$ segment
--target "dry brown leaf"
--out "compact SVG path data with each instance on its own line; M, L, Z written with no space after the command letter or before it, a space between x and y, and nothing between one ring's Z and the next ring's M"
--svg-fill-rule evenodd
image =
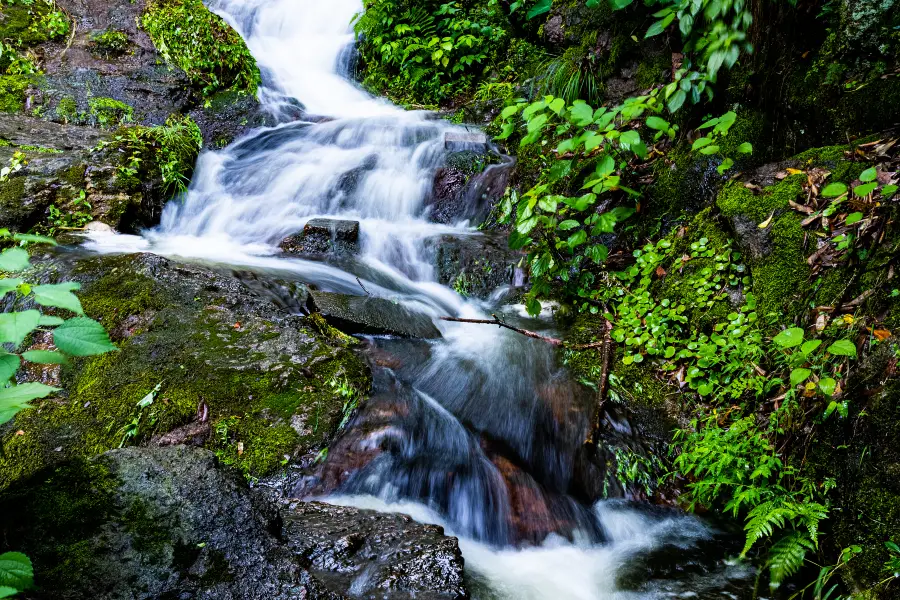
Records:
M874 337L880 342L882 342L892 336L892 334L889 330L883 329L875 329L873 332Z
M791 168L787 168L786 170L790 175L794 175L803 173L804 171L799 169Z
M803 205L797 203L792 200L789 202L789 206L798 211L808 215L812 214L814 212L813 208Z
M815 327L816 331L820 332L825 329L828 323L828 317L824 313L820 313L817 317L815 323Z
M656 273L657 277L662 278L666 276L667 272L660 266L658 266L656 270Z

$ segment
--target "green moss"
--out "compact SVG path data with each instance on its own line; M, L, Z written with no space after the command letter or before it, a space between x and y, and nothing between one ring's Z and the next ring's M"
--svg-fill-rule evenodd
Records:
M26 177L11 177L5 182L0 182L0 209L6 214L11 211L15 213L21 206L21 202L25 192L25 187Z
M668 81L672 67L671 56L664 54L657 55L651 55L639 63L635 76L639 89L645 90Z
M119 56L125 53L130 43L128 36L125 32L113 29L109 29L95 33L91 37L92 51L96 54L108 58Z
M31 76L17 75L0 76L0 112L14 113L23 111L26 97L26 91L31 84L32 80Z
M65 122L74 121L78 120L78 108L75 98L70 96L64 96L59 101L55 110L56 115Z
M162 56L167 62L182 69L194 85L207 97L223 90L232 90L255 94L260 81L259 70L243 39L222 19L208 10L200 0L154 0L148 6L141 23Z
M91 123L104 127L115 127L120 126L133 120L134 110L131 106L123 102L118 101L112 98L101 97L89 98L89 115Z
M724 216L746 218L757 224L761 224L772 218L766 230L770 250L768 255L751 260L752 284L753 293L757 297L760 314L765 317L773 316L780 321L785 321L799 310L810 289L810 271L803 248L805 234L799 217L789 207L788 203L801 193L806 176L799 174L787 178L757 195L737 182L727 185L718 195L716 205Z

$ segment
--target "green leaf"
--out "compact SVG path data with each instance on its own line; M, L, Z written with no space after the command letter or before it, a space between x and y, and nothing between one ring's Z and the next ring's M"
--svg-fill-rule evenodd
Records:
M803 355L808 357L814 351L822 344L822 340L810 340L803 343L801 347L801 351Z
M855 212L850 214L846 217L845 224L848 226L855 224L862 220L864 215L860 212Z
M505 120L512 116L513 116L519 112L519 105L512 105L512 106L505 107L501 113L501 119Z
M639 132L632 130L630 130L623 133L622 134L619 139L619 142L622 148L626 150L630 150L634 146L641 143Z
M849 340L843 339L845 340L837 340L825 350L829 353L838 356L857 357L857 350L855 344Z
M107 332L101 324L84 316L67 320L53 331L54 343L58 349L69 355L79 357L96 355L119 350L110 341Z
M877 170L873 167L863 171L859 176L860 182L867 183L875 181L877 177Z
M578 221L569 219L571 220L566 220L558 224L558 229L562 231L567 231L575 228L580 226L580 223Z
M819 388L823 394L829 397L833 396L837 383L833 378L827 377L819 380Z
M582 100L576 100L571 108L568 116L568 120L577 126L584 127L592 123L594 113L593 108Z
M804 329L795 327L781 331L780 333L773 338L774 342L783 348L790 348L798 346L803 343L804 333Z
M615 171L615 161L611 156L607 155L599 162L596 168L596 172L598 176L603 177L607 177Z
M552 0L538 0L534 7L529 10L527 14L527 19L532 19L542 14L544 14L550 11L552 7Z
M0 598L7 598L18 594L20 590L11 587L5 586L0 586Z
M646 125L651 129L659 131L665 131L669 129L670 124L662 118L655 116L649 116L646 121Z
M45 315L41 315L39 322L39 326L44 326L49 327L61 325L65 320L59 317Z
M565 107L565 100L562 98L557 98L549 104L549 109L558 115L560 114Z
M4 250L0 255L0 271L13 272L21 271L27 268L30 264L30 260L28 252L21 248L15 247Z
M828 185L821 191L821 195L826 198L835 197L841 196L847 192L847 186L842 183L836 182Z
M0 298L1 298L11 291L15 291L24 281L21 279L12 279L0 278Z
M17 372L21 365L21 361L18 355L2 352L0 355L0 382L6 382Z
M753 150L752 144L748 142L744 142L738 147L737 152L743 154L752 154Z
M692 145L692 150L697 150L704 147L709 145L712 143L712 139L707 137L701 137L694 141Z
M795 387L808 379L812 372L810 369L804 368L797 368L792 371L790 375L790 382L792 387Z
M30 559L24 554L17 552L8 552L0 555L0 586L6 586L21 591L31 588L33 585L33 567Z
M24 341L25 337L38 327L41 315L37 310L29 310L21 312L5 313L0 314L0 343L12 343L16 348Z
M863 198L867 196L873 192L878 186L878 182L873 182L857 186L853 190L854 194L859 197Z
M892 195L896 193L898 189L898 185L892 185L894 184L885 186L881 189L881 193L882 197L887 198L891 197Z
M721 148L717 145L710 145L700 149L700 153L704 155L709 155L717 153Z
M17 233L13 235L13 240L28 243L37 243L48 244L54 246L58 245L55 239L49 237L37 235Z
M669 111L673 113L678 111L683 105L687 97L686 92L680 89L679 89L669 98L667 106Z
M38 364L59 364L61 365L68 364L68 360L66 356L59 352L40 350L32 350L22 353L21 357L30 362Z
M67 282L62 284L44 285L33 286L32 291L35 296L35 301L43 306L61 308L71 311L77 314L84 314L82 306L77 296L75 296L71 291L80 289L81 285L76 282Z
M15 385L6 388L0 389L0 426L13 418L17 412L23 409L30 408L27 403L32 400L45 397L54 392L59 391L59 388L52 387L39 383L27 383L19 385Z
M734 166L734 160L727 156L717 168L717 171L720 175L723 174Z

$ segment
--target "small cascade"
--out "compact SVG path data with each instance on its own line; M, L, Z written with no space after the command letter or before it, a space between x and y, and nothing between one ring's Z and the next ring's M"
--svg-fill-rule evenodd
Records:
M420 520L439 522L460 538L478 598L667 598L666 590L644 585L642 592L620 592L618 574L633 557L663 547L694 548L713 536L698 520L670 512L648 516L623 507L595 506L571 494L574 467L590 422L592 401L581 386L570 380L551 346L504 329L441 321L440 316L482 318L502 310L505 318L530 329L552 333L549 319L527 319L520 308L467 299L438 282L429 241L443 235L478 236L469 225L486 216L485 196L503 190L512 162L496 165L474 180L457 221L441 224L430 220L429 200L436 172L448 162L447 138L465 139L468 131L423 112L407 112L369 95L345 77L353 36L350 22L363 7L361 0L214 0L208 3L244 36L263 73L262 101L281 124L254 132L224 150L202 154L188 194L167 205L160 225L140 238L99 236L93 246L100 251L142 251L220 263L251 272L252 285L271 294L287 310L302 312L306 307L293 298L289 284L269 284L266 280L304 282L325 292L383 297L432 318L444 337L430 341L367 337L367 353L375 375L374 393L334 446L318 472L297 484L296 495L410 513ZM283 256L276 246L316 217L359 221L361 253L348 260L308 260ZM711 599L729 588L723 581L703 580Z

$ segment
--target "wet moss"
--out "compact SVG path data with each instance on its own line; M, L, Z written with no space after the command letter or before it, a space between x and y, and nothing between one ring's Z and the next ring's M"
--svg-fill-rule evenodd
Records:
M0 77L0 112L12 113L23 112L26 98L26 91L32 82L31 77L20 75L5 75Z
M341 423L344 398L332 388L331 381L346 381L363 394L369 390L369 374L363 362L350 348L354 341L318 322L297 320L291 334L263 318L246 314L238 317L227 308L234 300L189 279L184 290L152 271L134 267L135 257L100 258L76 270L76 279L92 278L91 273L105 273L85 284L81 299L86 313L107 326L121 351L76 361L63 374L64 397L40 402L35 408L20 413L14 426L25 434L3 436L0 458L0 488L68 458L89 458L112 448L141 443L193 421L201 404L206 404L214 432L205 445L250 476L262 476L276 469L287 457L294 457L322 444ZM136 405L159 386L152 405L142 410Z

